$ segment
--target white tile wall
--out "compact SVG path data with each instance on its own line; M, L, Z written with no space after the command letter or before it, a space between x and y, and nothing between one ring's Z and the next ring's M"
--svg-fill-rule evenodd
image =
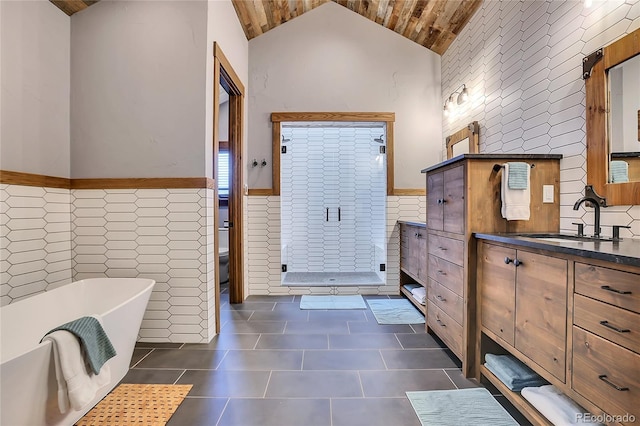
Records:
M280 240L280 196L252 196L247 198L246 213L246 254L245 261L247 268L247 295L309 294L329 294L333 289L320 287L281 287L280 267L281 261ZM336 292L346 294L398 294L399 276L399 230L396 224L397 220L426 221L426 196L387 196L386 203L387 285L378 287L338 287Z
M140 331L140 341L207 342L213 337L215 328L214 310L213 213L213 190L199 189L134 189L130 190L72 190L72 244L74 280L93 277L143 277L157 280Z
M0 184L0 305L3 306L15 301L70 282L72 278L70 212L70 191L66 189L49 188Z
M592 8L585 9L582 1L528 1L485 1L442 58L442 92L444 98L464 82L470 92L470 99L454 117L444 119L443 135L451 134L475 119L481 124L480 151L487 153L559 153L564 155L561 165L560 205L562 231L576 231L571 223L577 220L593 225L591 209L572 210L573 204L582 195L586 181L585 89L582 77L582 57L640 27L640 0L594 0ZM633 227L622 236L640 237L640 208L628 206L605 208L602 213L603 232L610 235L611 228L603 225L619 224ZM592 226L586 232L592 233Z
M327 127L293 127L283 126L282 136L289 141L281 143L287 148L287 153L281 155L281 211L283 258L290 272L378 272L376 261L376 246L384 247L385 236L386 170L385 156L380 154L380 144L373 140L385 132L383 127L339 127L327 125Z

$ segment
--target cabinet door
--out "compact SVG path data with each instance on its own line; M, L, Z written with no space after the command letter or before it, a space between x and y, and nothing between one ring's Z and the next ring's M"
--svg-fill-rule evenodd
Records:
M515 322L515 291L516 269L512 263L505 263L505 259L512 261L516 256L516 250L484 243L481 246L480 264L481 272L481 319L482 325L513 346L514 342Z
M444 171L444 186L443 209L443 231L459 234L464 234L465 229L464 210L464 166L458 166Z
M442 171L438 173L427 173L427 228L437 230L443 231L443 205L442 201L444 198L444 175Z
M408 228L408 238L409 252L407 262L407 268L408 272L414 276L419 278L419 273L420 245L420 236L418 235L424 234L424 231L417 227L412 226Z
M416 264L418 277L426 284L427 280L427 239L426 230L418 228L418 235L416 247Z
M517 263L516 272L516 315L515 347L520 351L560 380L565 381L565 350L567 334L566 324L567 320L567 261L565 260L518 250L516 254Z

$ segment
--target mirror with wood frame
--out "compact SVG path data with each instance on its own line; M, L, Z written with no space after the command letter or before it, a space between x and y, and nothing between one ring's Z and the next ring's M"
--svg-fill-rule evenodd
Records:
M475 154L479 152L479 125L477 121L474 121L464 128L447 137L446 141L447 159L449 159L462 154L471 153Z
M640 110L640 28L583 59L583 76L586 88L587 169L587 184L592 186L598 194L606 199L607 205L633 205L640 204L640 114L636 111Z

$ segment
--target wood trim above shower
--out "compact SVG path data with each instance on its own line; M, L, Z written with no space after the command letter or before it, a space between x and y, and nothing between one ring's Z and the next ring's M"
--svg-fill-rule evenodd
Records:
M271 122L308 121L362 121L395 122L395 113L358 112L275 112L271 114Z

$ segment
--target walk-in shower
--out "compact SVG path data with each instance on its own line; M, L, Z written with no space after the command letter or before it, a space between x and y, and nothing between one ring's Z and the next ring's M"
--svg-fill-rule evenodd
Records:
M282 139L280 152L281 182L281 230L282 286L351 286L384 285L386 281L386 163L385 124L373 122L292 122L281 124Z

